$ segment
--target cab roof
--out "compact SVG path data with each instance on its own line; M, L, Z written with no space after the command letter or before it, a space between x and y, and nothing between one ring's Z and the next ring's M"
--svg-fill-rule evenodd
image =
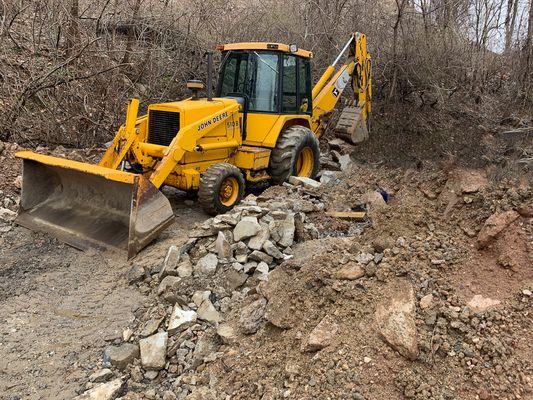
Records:
M309 58L313 58L313 53L309 51L298 48L294 53L290 51L289 45L281 43L263 42L243 42L239 43L226 44L217 46L217 49L222 51L235 50L263 50L278 51L297 55L302 57Z

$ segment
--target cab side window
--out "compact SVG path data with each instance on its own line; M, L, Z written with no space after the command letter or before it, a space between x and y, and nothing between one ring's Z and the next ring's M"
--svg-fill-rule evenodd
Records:
M312 112L311 93L311 85L310 66L309 59L299 58L298 61L298 77L299 85L298 83L299 90L298 103L298 113L304 113L309 114Z
M291 55L283 55L283 66L282 89L282 112L287 113L296 113L298 109L297 100L297 61L295 56Z

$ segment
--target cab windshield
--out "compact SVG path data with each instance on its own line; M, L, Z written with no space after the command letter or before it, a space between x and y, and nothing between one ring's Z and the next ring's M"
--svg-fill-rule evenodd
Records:
M223 53L217 93L217 97L239 96L248 98L248 111L257 112L299 114L311 114L311 85L309 60L295 55L276 52L250 50L252 51L228 51Z
M239 52L230 52L224 55L223 62L220 73L219 86L217 95L220 97L240 95L246 95L248 98L250 111L271 112L277 112L279 101L278 79L279 71L279 55L275 53Z

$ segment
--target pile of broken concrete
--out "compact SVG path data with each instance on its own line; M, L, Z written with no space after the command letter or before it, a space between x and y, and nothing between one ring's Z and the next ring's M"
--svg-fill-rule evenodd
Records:
M198 372L221 355L213 346L213 336L221 345L233 343L237 336L232 327L224 322L226 314L239 305L248 293L256 291L259 284L268 281L270 272L280 264L293 257L292 245L303 230L316 228L306 221L306 214L323 210L324 206L312 189L317 189L319 184L305 180L269 189L258 196L250 195L230 212L210 218L189 232L189 240L181 246L170 246L162 264L151 268L139 262L132 267L128 274L128 280L146 294L156 297L156 305L145 313L136 327L124 331L122 339L106 348L102 368L91 376L80 398L113 398L127 382L130 398L142 393L145 398L156 398L156 393L142 382L160 379L169 387L162 399L186 398L199 382L195 381ZM243 323L244 329L253 332L257 322L252 309L249 316ZM110 368L119 370L125 376L101 383L116 374Z

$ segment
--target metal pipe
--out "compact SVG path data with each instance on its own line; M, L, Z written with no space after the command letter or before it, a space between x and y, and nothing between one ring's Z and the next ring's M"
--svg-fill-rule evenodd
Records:
M213 54L210 50L206 52L207 58L207 99L208 101L212 101L212 89L213 59Z
M202 144L203 145L196 145L194 150L197 152L212 150L224 149L235 148L239 146L239 144L236 140L232 140L230 141L218 142Z
M354 39L354 35L352 35L349 40L343 48L340 53L332 64L333 68L336 65L350 45Z

